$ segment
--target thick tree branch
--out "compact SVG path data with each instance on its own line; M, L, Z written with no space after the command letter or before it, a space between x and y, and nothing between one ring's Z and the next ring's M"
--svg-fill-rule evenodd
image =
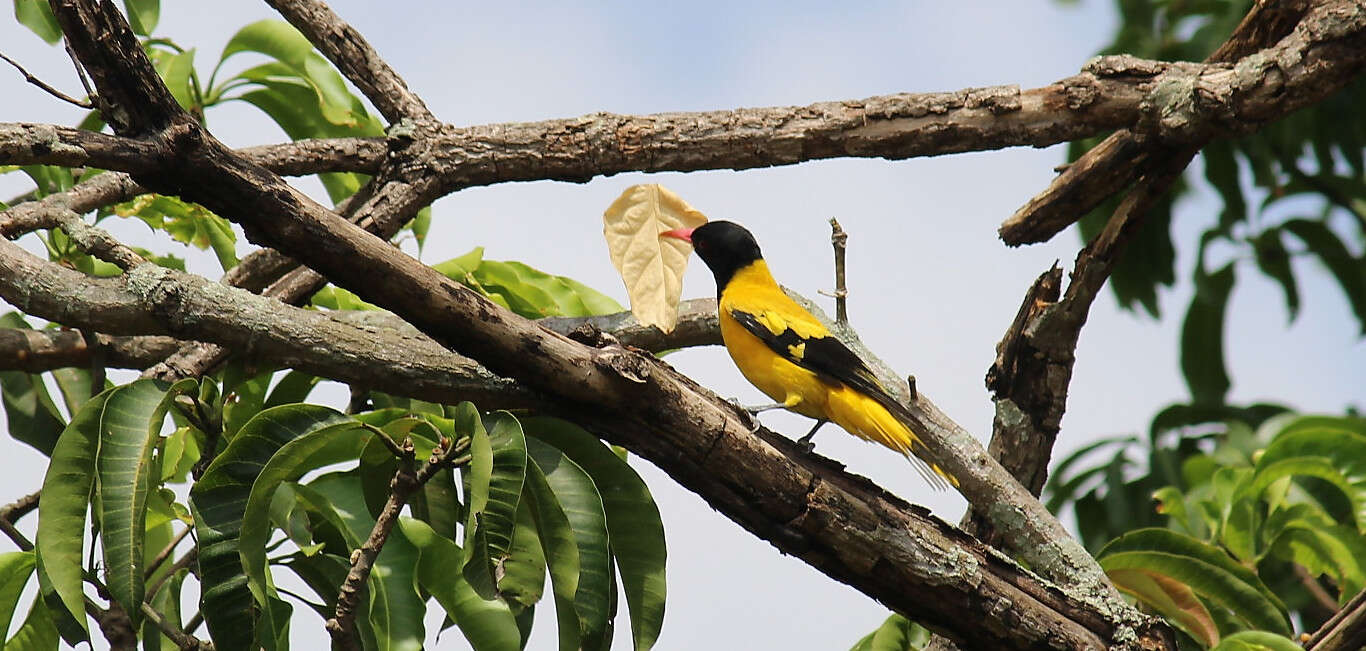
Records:
M391 124L406 119L417 121L435 121L434 117L419 97L409 89L402 79L379 55L361 34L338 16L323 2L312 0L266 0L269 4L297 29L354 84Z
M1168 87L1147 112L1151 116L1146 124L1118 131L1076 161L1002 225L999 234L1009 246L1045 241L1140 176L1171 164L1166 158L1191 158L1208 139L1249 130L1337 91L1359 72L1363 53L1361 7L1353 0L1258 2L1228 40L1206 59L1211 64L1239 63L1229 69L1234 75L1251 71L1267 80L1259 86L1241 81L1211 93L1202 80ZM1150 140L1173 143L1160 128L1163 122L1176 127L1175 131L1184 135L1185 146L1155 151ZM1259 109L1229 111L1248 100Z

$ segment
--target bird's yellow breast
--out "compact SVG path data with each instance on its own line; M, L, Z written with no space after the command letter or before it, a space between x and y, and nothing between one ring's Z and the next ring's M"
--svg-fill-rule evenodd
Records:
M776 334L789 329L804 337L820 337L829 333L823 325L786 295L772 278L765 263L759 260L737 271L725 288L720 299L719 319L722 336L729 354L742 373L750 382L775 401L786 404L790 410L811 418L827 419L827 397L832 386L814 373L783 358L731 316L732 309L755 315L762 324ZM802 344L795 344L788 352L797 358L803 355Z

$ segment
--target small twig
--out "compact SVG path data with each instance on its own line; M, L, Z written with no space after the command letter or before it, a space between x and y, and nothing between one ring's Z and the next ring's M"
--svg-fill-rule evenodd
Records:
M406 439L402 445L399 467L391 480L389 497L365 543L352 553L350 570L339 591L334 616L327 621L325 626L332 638L334 649L349 651L358 649L354 631L355 608L363 586L400 513L410 496L444 467L469 463L469 455L457 456L469 449L471 441L468 437L453 442L445 437L420 469L414 469L414 448L411 439Z
M31 551L33 548L33 544L23 533L19 531L8 520L0 519L0 532L2 532L12 540L21 551Z
M1362 648L1361 644L1366 640L1366 590L1357 595L1327 621L1306 641L1301 644L1310 651L1335 651Z
M842 324L848 322L847 313L847 293L845 267L846 250L848 237L835 217L831 217L829 221L832 231L831 240L834 252L835 288L834 297L836 301L836 321Z
M88 109L94 108L92 103L75 99L49 85L30 73L22 66L17 62L0 52L0 58L7 62L19 71L27 82L36 86L59 99L83 108ZM82 74L82 80L84 85L84 77Z
M36 491L18 499L11 503L0 507L0 520L6 521L12 523L16 522L25 515L37 509L40 503L41 491Z
M188 536L193 528L187 527L176 536L164 547L147 567L144 574L144 578L150 578L165 561L173 554L176 547Z
M145 618L159 629L165 635L169 638L182 650L193 651L204 649L214 649L212 643L202 641L188 634L171 622L148 604L144 602L141 606L141 612Z
M1324 609L1328 613L1336 613L1339 609L1337 601L1304 566L1295 563L1294 570L1297 577L1320 608Z
M63 41L64 48L72 62L82 86L86 93L88 99L85 108L93 108L98 99L92 87L83 65L77 56L69 41L64 38Z
M203 618L202 611L197 611L190 619L185 622L184 631L188 634L193 634L196 629L203 623Z
M389 451L397 458L411 462L414 454L411 441L406 441L401 445L381 429L370 425L364 425L365 428L374 433Z
M197 560L198 548L192 548L172 565L165 574L161 577L153 584L149 586L146 591L147 599L151 599L163 586L172 577L182 569L190 568Z

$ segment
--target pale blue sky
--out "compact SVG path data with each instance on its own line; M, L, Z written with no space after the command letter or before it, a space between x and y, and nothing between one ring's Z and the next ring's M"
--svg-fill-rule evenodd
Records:
M346 0L331 4L364 34L441 119L456 124L541 120L601 111L638 113L793 104L1007 83L1032 87L1072 74L1109 39L1116 22L1110 2L1026 2L722 3L456 3ZM627 184L662 182L709 216L742 222L754 231L780 281L811 297L832 284L827 218L838 215L849 234L850 318L870 347L899 369L917 376L921 390L982 440L988 438L992 411L982 378L1029 282L1057 259L1069 269L1079 244L1071 230L1045 245L1007 250L994 236L997 225L1049 181L1065 153L1056 147L967 154L906 161L836 160L766 170L621 175L581 185L541 181L471 189L439 201L425 261L442 261L482 244L490 259L517 259L585 282L625 301L601 239L600 214ZM749 535L645 462L636 462L663 511L669 546L669 604L659 649L846 648L885 617L885 608ZM1366 350L1337 288L1323 281L1302 284L1303 314L1289 329L1278 287L1244 268L1229 312L1228 347L1235 402L1275 398L1306 410L1337 410L1362 397ZM1186 396L1177 359L1178 317L1160 323L1119 311L1108 293L1097 304L1082 337L1059 453L1099 436L1144 430L1155 411ZM958 496L931 493L900 457L829 428L818 437L818 449L911 501L925 503L954 522L964 507ZM199 70L206 76L232 29L271 14L265 4L165 1L160 32L198 50ZM45 79L72 92L77 88L64 53L46 46L9 20L0 21L0 49ZM721 394L761 402L718 347L679 352L668 361ZM1 121L72 122L77 115L0 68ZM252 108L241 103L209 113L210 128L229 145L278 142L283 136ZM7 442L10 474L0 495L5 502L36 487L41 460L22 445ZM1182 204L1175 227L1183 246L1210 220L1217 203L1206 193ZM712 295L711 277L699 263L687 275L684 297ZM766 414L765 423L796 437L808 428L804 418ZM554 649L553 617L541 617L529 648ZM1191 291L1184 286L1161 296L1167 315L1183 313ZM321 640L319 624L305 617L293 627L298 640ZM121 231L144 246L166 248L132 224ZM464 640L450 631L436 648L464 648ZM23 184L0 176L0 196L10 196ZM1185 246L1177 278L1188 278L1192 255ZM1302 280L1318 273L1311 261L1295 261ZM199 257L192 268L216 276L212 259ZM622 622L615 649L629 648L629 628Z

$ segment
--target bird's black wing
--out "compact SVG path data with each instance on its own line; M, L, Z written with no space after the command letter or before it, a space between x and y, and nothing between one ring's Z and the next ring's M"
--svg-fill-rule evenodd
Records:
M864 361L834 336L828 334L820 337L804 336L787 326L777 333L757 315L731 308L730 315L749 332L757 337L779 356L826 379L839 381L881 402L885 400L896 403Z

